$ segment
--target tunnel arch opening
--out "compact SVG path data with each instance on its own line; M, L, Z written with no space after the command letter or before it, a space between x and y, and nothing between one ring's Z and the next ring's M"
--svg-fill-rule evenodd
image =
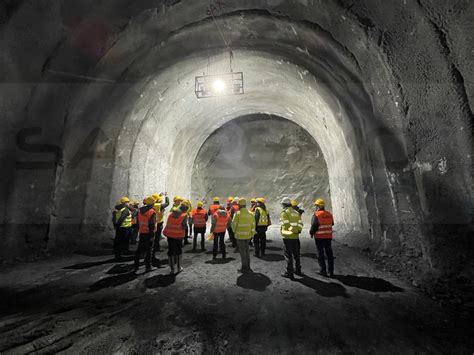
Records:
M222 126L211 134L199 149L192 169L191 196L193 201L204 200L210 201L211 196L220 196L223 201L227 196L258 197L266 197L267 207L276 220L281 208L279 203L284 196L298 201L307 212L303 215L305 223L309 223L312 209L312 202L316 198L325 198L328 210L332 210L327 165L320 147L313 137L296 123L281 117L262 114L255 114L236 118Z

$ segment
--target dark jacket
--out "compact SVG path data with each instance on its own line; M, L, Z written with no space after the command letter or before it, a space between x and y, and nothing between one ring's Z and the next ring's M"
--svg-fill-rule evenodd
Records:
M294 211L297 211L301 216L305 211L298 206L292 207L296 210Z
M165 203L164 201L161 205L161 211L163 211L169 206L170 202L168 196L165 196Z

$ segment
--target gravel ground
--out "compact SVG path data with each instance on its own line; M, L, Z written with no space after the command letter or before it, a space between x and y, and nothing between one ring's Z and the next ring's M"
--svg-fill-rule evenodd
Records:
M164 266L145 274L143 265L137 274L133 273L131 262L114 263L111 255L89 257L80 255L16 267L4 272L0 279L0 350L1 354L46 353L132 353L244 353L248 354L303 353L337 354L342 353L369 353L386 354L435 353L473 354L472 320L440 306L418 290L378 267L363 255L335 242L336 279L319 277L314 242L302 234L302 263L305 276L292 281L279 276L285 267L281 240L275 228L270 233L266 258L252 258L253 273L241 275L236 272L240 265L239 255L230 250L228 260L212 262L211 245L207 244L207 252L193 254L188 245L184 250L184 272L174 277L168 275L168 268Z

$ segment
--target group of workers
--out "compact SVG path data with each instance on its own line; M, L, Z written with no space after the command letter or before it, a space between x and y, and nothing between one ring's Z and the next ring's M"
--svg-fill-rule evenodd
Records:
M190 232L193 232L193 250L197 250L197 244L200 236L200 250L204 252L208 220L211 220L210 235L213 240L212 259L216 259L219 253L226 259L225 233L229 235L228 240L241 256L241 264L240 273L251 272L249 247L253 240L256 258L265 255L267 238L265 233L272 222L263 197L251 199L249 208L245 198L229 197L226 204L220 204L220 198L215 197L207 211L202 201L197 202L196 208L192 208L191 202L178 196L174 197L169 213L165 216L166 209L170 204L167 193L151 195L145 198L141 207L137 202L132 202L126 197L122 197L112 213L112 220L116 233L114 241L114 249L116 261L121 261L122 254L128 250L129 245L138 240L138 245L135 253L134 266L136 272L139 268L140 259L144 253L146 272L152 271L152 265L160 266L156 253L161 251L160 244L162 234L166 237L168 245L168 262L171 274L182 272L182 246L189 243ZM303 229L301 216L304 212L293 199L283 198L281 202L282 208L280 215L280 233L284 243L284 251L287 267L282 276L293 279L295 274L302 275L300 256L300 235ZM333 235L333 215L325 209L325 201L318 198L314 203L315 209L310 226L310 237L315 239L321 275L333 277L334 273L334 261L331 243Z

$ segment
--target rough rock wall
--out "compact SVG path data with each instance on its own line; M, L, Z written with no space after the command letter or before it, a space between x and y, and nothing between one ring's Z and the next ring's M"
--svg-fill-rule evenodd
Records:
M354 130L366 141L360 157L365 163L365 187L373 237L373 248L396 253L401 266L417 277L428 272L455 274L471 259L472 240L469 236L469 226L472 222L472 115L473 87L472 44L468 36L472 32L473 2L468 0L452 1L382 1L376 0L354 1L345 0L321 2L306 0L242 1L226 2L217 15L224 17L239 16L244 28L247 13L272 20L282 37L261 40L271 44L265 51L283 55L290 61L300 61L313 72L318 65L326 72L322 79L330 85L342 76L335 66L348 59L356 65L365 88L346 85L361 94L362 104L341 99L347 112L368 117L354 125ZM96 97L89 76L99 63L102 68L108 68L112 81L121 79L149 46L157 45L159 53L166 50L160 46L171 36L179 37L182 29L193 29L195 24L209 20L209 1L25 1L4 1L0 10L1 111L3 121L0 144L2 172L0 176L2 229L2 251L7 255L23 255L37 251L37 245L46 240L59 215L66 229L80 231L82 218L64 213L65 207L55 207L60 181L66 166L61 154L68 144L64 139L71 108L80 90L91 94L84 107L99 105L104 97ZM82 182L70 186L65 193L68 211L84 211L86 199L91 197L87 187L98 182L88 180L92 164L86 163L81 168ZM327 52L308 52L312 41L305 41L304 35L317 30L323 31L345 54L339 58L326 58ZM254 48L263 29L257 27L237 34L239 47ZM114 152L117 136L87 142L90 147L109 145ZM102 115L96 115L84 124L86 130L101 125ZM18 169L17 163L25 161L40 163L41 169ZM212 49L222 49L222 45L209 40L210 32L205 32L205 45ZM295 32L285 21L304 26L306 31ZM110 189L104 188L98 199L109 201ZM334 95L345 96L340 86L331 86ZM182 51L167 54L177 62ZM88 160L104 157L93 150ZM223 26L222 31L230 34L234 28ZM130 85L143 79L138 76L129 81ZM21 132L30 126L41 130ZM110 165L114 160L106 158L103 165ZM164 64L159 56L152 64ZM117 96L115 104L120 105L121 97ZM115 125L121 125L119 114ZM182 48L190 48L184 41Z
M205 199L209 204L213 196L219 196L223 199L228 196L255 197L266 197L267 206L276 224L281 210L280 200L287 196L298 201L306 212L303 216L305 224L309 224L313 199L321 197L328 202L327 208L331 210L327 167L319 146L306 131L294 123L274 116L256 115L238 118L224 126L211 135L200 150L193 170L192 187L192 200Z

